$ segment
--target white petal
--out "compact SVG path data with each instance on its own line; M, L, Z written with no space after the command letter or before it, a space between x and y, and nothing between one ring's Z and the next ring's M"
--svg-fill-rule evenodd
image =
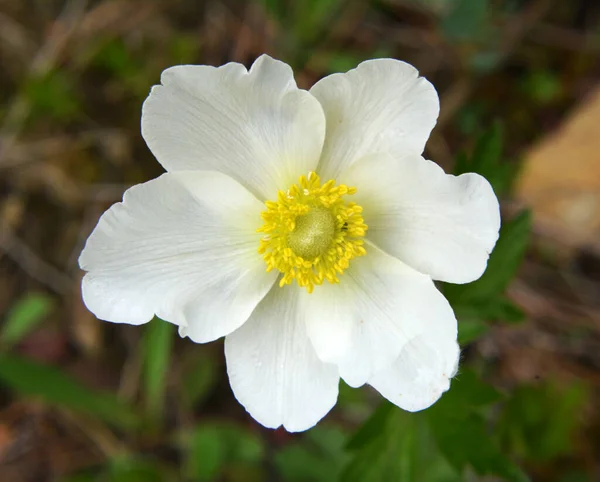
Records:
M450 386L450 380L455 374L457 370L460 351L455 339L451 337L443 338L434 333L417 337L403 347L399 357L392 366L376 374L368 383L376 389L388 400L401 408L412 412L422 410L432 405Z
M353 165L343 177L343 181L359 188L353 200L364 208L364 218L368 228L367 237L384 250L423 273L430 275L434 279L454 283L466 283L478 279L485 270L488 258L498 238L500 223L500 214L498 201L489 182L480 175L470 173L457 176L445 174L439 165L418 156L406 156L395 158L384 155L367 157Z
M338 364L342 378L351 386L359 386L367 382L374 374L391 365L400 354L403 347L417 336L430 332L442 332L444 337L456 340L457 332L456 321L452 309L429 277L414 270L397 259L384 253L374 246L366 245L367 254L351 261L350 268L341 275L339 285L325 284L316 288L306 303L305 318L309 335L320 358L325 361Z
M286 64L264 55L255 61L249 72L242 64L230 63L220 67L186 65L169 68L161 76L162 85L154 86L143 107L142 118L142 134L152 152L167 171L186 170L216 170L229 175L244 185L261 200L275 198L278 190L286 189L301 176L316 168L321 151L325 132L324 114L318 102L307 92L297 88L291 68Z
M323 363L318 359L307 335L301 314L302 307L299 303L300 288L296 286L274 287L259 305L250 318L242 327L226 337L225 352L230 383L236 398L257 421L269 428L276 428L282 425L290 432L305 430L315 425L335 404L338 393L339 374L335 366Z
M223 174L215 172L182 172L165 174L154 180L133 187L125 193L123 202L113 205L102 217L88 240L79 260L82 269L88 271L82 285L83 297L87 307L100 319L115 322L139 324L149 321L155 315L184 328L184 332L196 342L206 342L228 334L245 322L276 279L276 273L266 273L264 263L257 251L259 236L254 232L260 224L261 203L240 184Z
M426 80L418 75L418 71L409 64L391 59L377 59L363 62L356 68L344 74L333 74L319 81L310 91L322 104L327 122L327 133L318 173L325 179L336 179L338 175L355 161L368 154L381 152L421 154L439 113L439 100L434 87Z

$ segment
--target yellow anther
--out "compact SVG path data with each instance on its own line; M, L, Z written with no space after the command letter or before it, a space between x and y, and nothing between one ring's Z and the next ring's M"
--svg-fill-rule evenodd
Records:
M277 201L265 201L266 210L261 215L264 225L256 231L265 233L260 242L258 250L265 260L267 272L277 268L283 275L279 283L281 287L296 281L299 286L306 288L309 293L313 292L315 286L321 285L325 280L333 284L340 282L338 275L348 268L352 259L366 254L362 238L368 229L361 215L363 209L355 203L344 201L343 196L356 194L356 188L343 185L336 185L334 179L321 184L319 176L312 172L307 176L300 176L298 184L293 185L287 190L278 192Z

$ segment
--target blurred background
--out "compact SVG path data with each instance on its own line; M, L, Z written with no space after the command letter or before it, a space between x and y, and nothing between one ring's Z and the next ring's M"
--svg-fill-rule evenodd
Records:
M0 0L0 453L0 482L230 481L374 481L441 482L516 480L572 482L600 481L600 4L597 0L258 0L254 1L202 0ZM142 328L101 323L82 306L77 256L102 212L130 186L162 174L140 135L141 104L163 69L174 64L222 64L233 60L248 65L264 51L292 65L299 85L305 89L329 73L349 70L367 58L392 57L410 62L436 86L441 98L441 114L425 154L451 172L477 171L489 178L502 200L504 227L486 275L470 286L442 287L458 314L463 355L462 368L451 389L434 408L412 415L386 404L374 390L340 387L340 402L314 430L294 435L257 426L233 397L226 377L222 341L202 346L179 338L170 325L156 320Z

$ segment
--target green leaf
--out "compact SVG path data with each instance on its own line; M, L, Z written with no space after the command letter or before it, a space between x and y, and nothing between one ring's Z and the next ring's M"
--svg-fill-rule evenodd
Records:
M558 479L558 482L590 482L590 476L585 469L575 468L577 469L570 469Z
M373 426L366 432L370 435L364 439L360 448L343 471L340 480L344 482L400 480L413 481L411 474L413 470L412 464L413 458L412 453L414 442L414 430L413 419L392 406L386 422L379 434L372 433ZM382 420L376 421L374 425L379 425ZM382 417L381 413L386 411L382 409L378 417Z
M467 306L476 303L485 303L496 298L503 293L514 276L524 256L528 243L531 226L531 217L529 211L523 211L513 219L502 226L499 239L488 261L487 269L481 278L475 282L464 285L445 285L444 292L453 306Z
M472 371L466 371L456 376L452 383L451 389L432 407L426 413L433 436L439 449L454 468L462 473L469 465L479 474L493 474L501 476L510 481L524 481L528 479L521 470L501 452L499 446L488 431L486 420L483 415L483 409L499 400L501 396L494 388L485 384Z
M147 412L154 417L159 417L162 413L164 401L166 384L166 376L168 371L173 340L174 326L155 317L145 328L144 347L144 390Z
M149 460L145 460L140 458L127 458L114 461L107 474L102 480L108 482L161 482L172 479L167 478L165 470L155 463Z
M28 80L24 86L23 96L31 103L33 116L48 115L53 117L58 120L68 121L74 118L80 113L81 109L76 90L76 84L67 70L51 71L41 76L34 77Z
M471 161L472 167L476 168L479 173L488 171L496 166L501 159L503 148L504 133L502 126L499 122L495 122L490 129L479 138L475 146Z
M94 60L96 66L104 68L117 76L117 78L124 79L135 74L137 67L136 63L132 57L125 43L120 39L114 39L107 40L96 53Z
M277 20L280 22L284 22L286 16L285 14L287 9L285 4L285 0L259 0L265 10Z
M38 293L30 293L19 299L9 312L0 333L0 342L3 348L7 348L18 343L38 325L42 321L46 318L53 308L53 302L52 298L44 294Z
M174 64L184 65L187 64L193 64L196 59L197 59L201 49L201 43L199 43L198 35L183 33L178 33L171 37L169 46L170 56Z
M472 40L480 36L485 30L487 24L488 8L488 0L456 0L454 7L443 19L441 25L442 31L446 38L452 40L461 41Z
M535 101L540 104L547 104L553 102L561 95L563 88L560 77L550 70L534 70L527 75L522 83L522 90L530 96Z
M578 384L567 387L559 387L553 384L547 383L540 386L522 386L514 390L503 411L498 426L503 445L523 458L540 462L544 462L557 457L567 455L577 449L573 441L575 433L585 422L582 413L587 396L587 392L582 385Z
M247 472L258 467L264 457L265 449L262 440L253 434L234 425L223 423L212 423L197 427L191 434L186 457L185 470L189 478L196 481L210 481L215 480L224 473L233 473L238 469Z
M454 173L456 175L472 172L480 174L488 180L495 191L496 195L500 196L508 191L517 173L516 165L505 162L502 158L504 139L502 124L496 122L485 132L478 138L471 157L463 153L457 156Z
M338 399L336 406L351 419L363 420L369 417L373 412L373 408L369 393L364 390L358 390L349 386L342 380L340 379Z
M289 445L279 450L275 456L275 464L284 481L289 482L326 482L338 480L340 471L347 458L343 449L346 436L339 428L318 426L307 433L300 442Z
M138 418L132 408L119 400L111 394L90 389L62 373L59 369L49 366L40 364L21 358L2 354L0 358L0 381L9 388L24 396L37 397L50 404L79 411L118 427L125 429L130 429L138 425Z
M475 101L465 104L457 113L455 119L457 127L464 136L468 138L475 137L480 131L486 111L484 103ZM464 152L457 154L455 166L455 171L458 171L457 167L468 162L468 158ZM467 172L464 167L461 173Z
M484 321L479 319L463 319L457 310L456 314L458 321L458 341L460 345L466 345L476 340L489 331L490 325Z
M472 466L476 472L482 475L487 474L493 474L502 476L507 480L520 482L528 480L527 476L515 465L502 454L486 429L486 423L482 416L472 413L450 413L434 406L429 413L432 431L439 447L452 465L458 470L463 470L468 466Z
M349 441L346 447L347 450L355 450L365 446L385 431L385 428L391 416L394 409L393 405L387 402L380 403L380 405L367 421L359 428Z
M517 323L522 322L525 318L523 311L509 300L503 297L499 297L490 299L484 302L476 300L470 302L454 303L454 309L457 317L461 323L469 322L492 321L499 321L511 323Z
M193 435L190 447L190 456L188 459L188 472L193 480L204 481L214 480L220 473L226 462L226 450L225 441L220 432L219 428L215 426L207 426L196 429Z
M405 412L385 402L376 412L357 432L349 445L353 456L342 472L341 482L363 481L376 482L400 481L405 482L460 482L461 478L440 454L435 445L424 413L411 413Z
M304 2L292 3L294 9L292 17L293 21L291 32L293 38L297 39L303 44L311 42L320 35L332 18L343 2L343 0L305 0Z
M208 353L198 350L194 350L192 359L188 359L184 365L183 374L183 381L181 385L181 390L182 400L188 409L191 409L208 397L218 381L218 368L213 357Z
M345 453L345 448L347 440L347 434L338 427L336 426L325 426L321 425L307 432L306 438L330 460L343 458Z
M451 390L448 391L436 405L438 405L450 412L454 411L475 410L484 407L502 400L503 396L493 387L483 382L479 376L472 370L466 369L460 371L453 380Z
M486 313L487 318L492 320L513 323L519 323L525 320L525 314L522 309L506 298L498 298L486 303L485 306L487 307L485 311L481 310Z
M493 45L487 45L480 48L482 49L472 54L468 60L468 63L470 70L477 74L486 74L496 69L500 64L503 58L503 53L499 46L495 42L491 39L486 39L486 44L489 43ZM490 35L494 35L491 32L495 32L496 35L499 35L498 29L489 28L490 31Z
M473 301L470 305L466 302L460 303L455 302L453 306L456 316L459 321L458 326L458 339L460 344L467 344L477 339L487 332L491 326L489 322L494 321L513 323L521 322L525 319L525 315L521 309L513 304L510 300L500 297L484 302Z

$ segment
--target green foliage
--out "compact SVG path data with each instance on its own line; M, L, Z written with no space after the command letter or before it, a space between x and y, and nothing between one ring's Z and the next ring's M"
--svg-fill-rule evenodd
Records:
M285 0L258 0L263 6L266 12L267 12L273 17L280 22L285 22L286 13L287 9Z
M447 13L441 17L439 24L440 31L444 39L451 44L456 44L457 50L463 64L476 76L493 71L501 64L504 49L501 43L501 32L494 20L495 16L498 12L499 6L488 0L454 0L448 3L450 8L446 8Z
M44 294L38 293L30 293L19 299L7 314L4 324L0 332L0 346L5 349L10 347L18 343L32 331L41 322L49 315L53 308L53 303L52 298Z
M198 350L192 353L193 357L187 360L184 366L183 377L181 388L181 400L187 409L192 409L197 404L201 403L211 392L218 380L218 367L213 357L203 351Z
M415 459L414 455L415 419L386 402L382 405L350 441L347 448L355 450L354 456L344 470L341 477L341 482L369 481L403 480L410 481L414 480L413 476Z
M75 83L66 70L59 70L55 71L51 71L44 75L31 78L25 85L23 94L32 107L31 111L34 117L47 115L61 121L68 121L73 119L80 113L80 105L75 87Z
M385 429L394 407L391 403L383 402L371 416L356 432L347 444L346 448L351 451L363 448L377 438L380 434L385 432Z
M144 347L144 390L147 412L154 417L159 417L162 413L164 401L167 377L173 340L173 335L175 330L174 326L155 317L145 328Z
M148 92L148 88L147 75L144 63L136 56L134 56L130 48L124 43L122 39L101 39L100 44L92 60L92 64L98 68L102 69L111 74L126 91L136 96L145 97Z
M470 69L480 75L493 71L501 63L502 55L498 45L494 45L494 42L489 42L491 45L471 55L467 62Z
M528 244L531 227L531 217L529 211L524 211L508 222L500 229L500 237L489 259L486 271L480 279L468 285L460 295L460 300L478 301L485 302L503 293L516 274L518 268L523 258ZM510 312L510 319L515 318L514 310L507 309L505 304L500 303L496 312Z
M503 293L514 276L522 260L528 243L531 226L531 218L529 212L524 211L508 222L504 223L500 231L500 236L488 261L487 269L481 278L471 283L463 285L447 285L444 292L451 302L459 306L466 305L470 309L478 309L482 315L507 316L512 321L517 321L521 317L516 309L511 307L506 300L496 300ZM485 305L493 300L493 305Z
M139 458L123 458L113 462L104 476L99 480L102 482L163 482L167 480L165 470L160 467L151 461Z
M547 382L539 387L529 386L522 386L516 389L504 409L498 426L504 446L524 459L543 462L559 456L567 455L575 450L574 434L581 425L584 417L582 412L586 398L586 390L580 385L560 388Z
M213 480L217 476L224 466L226 462L225 454L226 450L226 442L221 436L220 432L217 427L202 427L197 429L193 436L188 463L188 469L191 476L199 481L208 480Z
M464 344L470 343L487 332L489 328L489 321L500 321L510 323L517 323L524 320L525 316L521 309L505 298L499 296L491 297L488 301L476 300L471 301L466 300L454 302L454 307L455 313L459 322L459 343Z
M447 462L437 449L434 442L424 413L406 413L385 401L364 425L357 431L346 447L354 455L344 469L340 481L345 482L361 481L376 482L398 481L407 482L458 482L462 480L459 475Z
M486 428L486 422L483 416L471 413L449 413L435 407L430 415L432 422L432 431L441 451L452 465L458 470L465 470L468 466L472 466L478 474L493 474L498 475L509 481L524 481L528 480L524 473L504 456L497 445L493 442Z
M302 43L311 42L323 32L331 18L343 3L345 0L306 0L303 2L292 2L293 12L292 17L293 21L292 32L293 37L297 39Z
M344 3L345 0L306 0L303 2L298 2L282 0L260 0L265 10L279 22L287 31L288 39L292 40L297 47L312 42L325 30L329 22L333 16Z
M455 469L462 473L470 466L480 475L491 474L500 476L509 481L524 481L528 480L525 474L510 460L502 453L496 440L492 437L482 410L499 399L500 395L492 388L481 382L473 373L465 372L454 379L451 390L438 402L426 412L434 438L440 450Z
M265 448L262 440L250 432L232 424L222 423L213 423L199 426L191 433L187 445L188 450L185 462L185 472L188 478L195 481L212 481L222 474L227 473L233 478L242 471L250 477L245 480L263 480L249 476L253 473L259 477L258 465L264 456Z
M169 46L170 57L174 64L178 64L181 65L194 63L200 54L201 46L198 41L197 35L188 35L181 33L179 33L171 39Z
M505 290L512 279L515 275L525 253L529 237L531 220L529 213L525 211L510 221L504 224L500 231L500 237L489 259L487 269L481 278L472 283L464 285L445 285L444 293L454 308L459 322L459 340L463 343L469 342L486 332L490 320L513 322L518 322L524 319L522 311L503 296Z
M456 0L449 13L442 19L441 28L444 35L447 39L460 41L471 40L480 36L485 30L488 18L488 12L489 4L488 0Z
M266 12L279 24L280 32L280 41L277 46L277 56L287 62L296 70L301 69L310 60L312 61L315 56L314 46L330 33L329 26L346 4L346 0L306 0L302 2L296 2L292 0L259 0ZM320 57L331 57L330 63L336 63L340 65L348 65L348 58L347 53L336 51ZM355 67L356 63L350 66Z
M343 52L335 52L327 57L327 64L326 71L331 73L342 72L346 72L356 67L358 64L366 59L359 55L351 53Z
M338 480L341 469L347 458L344 448L346 437L345 433L339 428L323 426L318 426L306 433L302 442L289 445L278 451L275 457L275 464L284 482L326 482Z
M529 73L524 79L521 86L522 90L536 102L539 104L548 104L555 100L561 95L563 87L560 79L554 72L547 70L535 70Z
M0 355L0 379L4 385L24 396L35 397L54 405L79 411L122 429L131 429L137 425L138 418L132 408L123 403L111 394L90 389L69 377L56 368L36 363L22 358L6 355Z
M501 196L505 194L510 188L513 180L517 173L516 167L512 164L505 161L502 156L504 145L504 136L503 129L500 123L495 123L492 127L481 135L476 143L471 157L463 153L458 156L454 171L454 175L458 175L469 172L474 172L480 174L488 180L494 189L496 195Z
M455 313L459 321L458 326L458 341L461 346L471 343L487 333L490 327L486 321L480 318L478 314L473 318L465 317L461 311L455 309Z
M505 397L493 387L483 382L475 372L469 369L465 369L459 371L452 383L452 390L444 395L440 404L447 407L449 411L455 410L478 410L500 401Z
M455 118L455 124L459 131L464 135L468 137L475 137L480 131L485 113L485 106L482 102L474 101L466 104L459 110ZM460 158L467 156L465 154L458 156L458 162L465 160Z
M482 475L487 474L499 476L508 481L526 481L527 477L501 450L488 421L489 408L504 398L497 390L481 381L473 371L465 370L453 380L451 389L433 407L418 413L405 412L386 402L361 426L347 444L347 449L354 455L343 472L341 480L345 482L364 480L373 482L398 480L409 482L456 482L464 480L469 470L473 470Z
M121 39L113 39L104 43L97 53L93 63L97 66L102 67L113 73L118 77L124 79L129 77L134 74L137 69L136 64L125 44Z
M516 274L528 245L531 226L531 217L528 211L523 211L501 227L499 238L490 256L485 273L477 281L464 285L444 285L444 293L453 306L459 320L459 342L464 343L471 342L486 332L489 326L488 321L520 322L524 320L524 313L504 296L504 292ZM486 177L498 195L505 193L509 188L516 173L515 168L502 160L503 142L502 127L496 123L491 129L483 134L477 141L472 156L463 154L458 157L455 169L455 175L474 172Z

